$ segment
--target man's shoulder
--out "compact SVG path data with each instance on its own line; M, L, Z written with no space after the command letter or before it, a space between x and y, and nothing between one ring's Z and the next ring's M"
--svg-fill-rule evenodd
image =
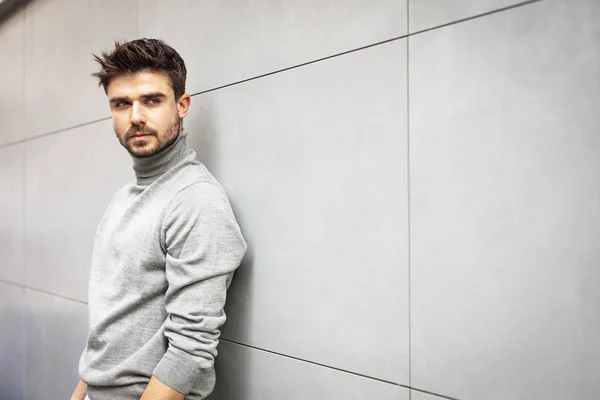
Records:
M179 201L188 202L199 204L208 201L212 202L219 201L228 203L228 197L224 188L214 175L211 173L205 165L199 162L195 162L188 165L179 172L178 183L174 195Z

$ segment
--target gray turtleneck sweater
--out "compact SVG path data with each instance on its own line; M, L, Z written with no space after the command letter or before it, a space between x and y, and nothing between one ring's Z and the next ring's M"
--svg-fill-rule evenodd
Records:
M225 321L224 305L229 284L246 251L246 245L224 189L196 157L196 153L186 145L187 131L184 130L173 144L159 153L147 158L133 158L136 181L120 189L114 196L98 227L94 244L89 286L89 337L79 363L80 378L88 385L88 395L91 400L139 400L152 375L191 400L203 399L212 392L215 382L214 362L221 326Z

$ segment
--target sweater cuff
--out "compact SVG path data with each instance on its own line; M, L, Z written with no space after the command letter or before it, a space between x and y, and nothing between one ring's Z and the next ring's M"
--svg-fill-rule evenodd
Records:
M154 369L153 374L159 381L179 392L186 395L190 392L202 374L202 369L196 360L191 355L170 346Z

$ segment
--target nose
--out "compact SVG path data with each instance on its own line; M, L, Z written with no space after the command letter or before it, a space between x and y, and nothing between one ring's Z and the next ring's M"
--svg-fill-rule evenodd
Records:
M130 120L131 124L136 125L147 122L141 106L139 102L135 102L132 104L131 111Z

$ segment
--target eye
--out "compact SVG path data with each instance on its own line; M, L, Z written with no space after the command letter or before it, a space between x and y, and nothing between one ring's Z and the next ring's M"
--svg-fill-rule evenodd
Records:
M147 102L152 105L157 104L161 103L159 102L161 101L157 98L150 98Z
M115 104L115 107L118 108L122 108L126 106L128 104L125 102L119 102Z

